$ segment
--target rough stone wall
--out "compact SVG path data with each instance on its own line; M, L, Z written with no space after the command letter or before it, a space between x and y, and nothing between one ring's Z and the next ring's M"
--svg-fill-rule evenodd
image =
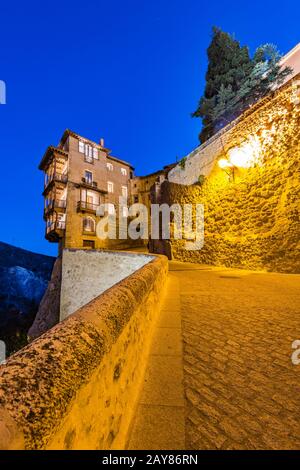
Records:
M163 257L154 257L152 261L101 295L40 337L28 346L15 354L0 369L0 448L35 449L124 449L128 430L144 372L153 327L157 316L167 273L167 260Z
M61 257L58 257L54 264L50 280L45 293L42 299L34 321L28 332L28 336L29 340L33 340L54 326L59 321L60 305L61 282L62 272L62 261Z
M212 264L291 273L300 272L300 223L299 219L300 155L300 108L294 104L293 87L287 86L252 113L248 112L230 131L230 136L222 146L222 151L214 155L215 162L208 177L203 185L182 185L165 182L162 186L162 200L169 203L203 203L205 212L205 237L203 249L198 251L188 251L184 249L185 240L171 240L173 258L180 260ZM254 139L259 150L258 160L252 168L236 170L234 182L216 163L217 158L226 157L229 148L242 145L250 137Z

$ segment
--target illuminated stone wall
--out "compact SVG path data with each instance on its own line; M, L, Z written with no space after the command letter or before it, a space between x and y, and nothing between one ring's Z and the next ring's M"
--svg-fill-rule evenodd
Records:
M249 136L256 135L267 144L273 129L277 132L281 131L280 121L286 120L287 116L291 117L291 114L298 113L296 106L300 101L300 74L284 86L252 107L237 119L233 121L203 144L186 156L186 161L183 169L179 164L168 173L168 180L173 183L188 185L195 184L198 180L200 175L209 176L213 169L216 161L223 153L236 144L239 144ZM273 123L276 127L272 128Z
M0 449L121 449L125 447L129 427L144 374L153 327L158 316L168 269L166 257L153 257L150 262L96 298L8 359L7 363L0 367Z
M291 83L247 113L227 132L226 139L223 134L213 144L213 149L206 149L213 161L204 185L187 185L187 179L198 174L195 169L190 173L188 168L197 166L197 159L183 170L182 185L165 182L162 186L162 199L170 204L175 203L203 203L205 212L205 243L203 249L198 251L186 251L184 247L185 240L171 240L171 244L173 257L180 260L212 264L291 273L300 271L300 223L299 219L300 157L300 109L295 98L298 91ZM255 142L254 162L253 167L235 170L235 178L234 182L217 164L217 160L228 156L231 148L243 146L249 140ZM180 183L179 170L175 169L177 177L176 181Z

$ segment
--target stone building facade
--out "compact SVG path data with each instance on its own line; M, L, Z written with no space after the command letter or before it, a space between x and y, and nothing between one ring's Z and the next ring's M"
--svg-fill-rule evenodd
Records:
M161 184L164 180L168 179L168 174L170 170L176 166L176 163L164 166L163 169L157 171L147 175L143 176L136 176L130 180L131 193L130 198L131 204L137 203L141 203L145 205L150 209L151 199L151 192L154 184Z
M218 202L223 190L228 194L241 183L245 185L250 175L256 175L258 167L275 171L273 155L277 152L276 148L295 148L294 153L289 159L289 163L298 156L298 148L288 131L292 128L297 136L299 125L296 125L300 101L300 43L281 59L281 65L292 67L293 73L281 87L272 91L268 96L254 105L203 144L195 149L179 164L166 165L162 170L143 176L134 176L132 165L113 156L101 140L99 144L66 130L58 146L48 148L40 164L39 168L45 172L45 182L44 195L45 201L44 216L46 223L46 237L49 241L60 242L60 247L73 248L124 248L135 245L147 244L149 240L102 240L96 236L97 222L102 219L96 214L97 206L106 202L108 214L117 214L116 227L118 233L118 221L121 216L127 217L127 209L119 205L140 203L147 207L148 215L148 231L151 249L172 256L210 262L226 262L227 254L223 260L218 258L214 259L194 254L183 254L178 241L170 240L166 242L159 240L153 244L151 238L151 204L187 202L198 200L207 202L205 194L212 194L211 188L216 187L215 195ZM221 158L227 160L231 151L240 154L246 151L250 152L254 160L246 172L235 167L236 180L228 182L226 173L217 164ZM244 266L261 266L260 262L250 262ZM234 215L237 208L233 205L227 212ZM264 183L255 181L256 176L252 182L254 188ZM271 172L272 185L277 180L277 176ZM215 181L224 179L226 189ZM284 174L284 164L276 162L279 166ZM266 210L270 211L267 204L275 202L266 200ZM208 230L212 233L218 225ZM226 223L217 229L222 231ZM236 201L233 193L231 203ZM189 189L178 189L186 185ZM126 224L131 223L128 217ZM239 232L244 232L240 226Z
M123 206L127 206L130 189L130 182L133 177L133 168L129 163L112 156L110 150L104 147L103 139L99 144L66 129L57 147L51 146L46 150L39 167L45 173L44 193L44 217L46 224L46 238L51 242L59 242L61 248L101 248L118 246L121 242L117 240L102 240L96 236L96 226L101 217L96 213L100 204L106 204L106 214L116 214L117 221L123 210L122 216L126 216L126 210ZM123 240L124 245L128 240Z
M170 170L176 166L176 163L167 165L160 170L144 176L136 176L130 180L130 204L137 204L135 203L143 204L147 208L148 218L148 234L151 239L151 205L154 201L158 201L158 194L160 190L160 187L163 182L168 179L168 175ZM148 239L141 241L145 243L143 244L148 244Z

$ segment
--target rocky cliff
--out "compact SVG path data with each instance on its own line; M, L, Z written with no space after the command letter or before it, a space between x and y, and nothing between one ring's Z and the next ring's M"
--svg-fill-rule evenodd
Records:
M46 290L51 274L55 258L35 253L0 242L0 340L5 341L8 354L18 349L26 342L27 332L33 321L37 312L39 304Z

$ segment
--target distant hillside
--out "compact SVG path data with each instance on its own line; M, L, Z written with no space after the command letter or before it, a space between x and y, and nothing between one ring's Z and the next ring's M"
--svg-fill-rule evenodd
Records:
M27 332L33 321L37 312L39 303L45 291L50 278L55 258L48 256L35 253L0 242L0 339L5 341L7 350L9 354L26 344L26 340Z

